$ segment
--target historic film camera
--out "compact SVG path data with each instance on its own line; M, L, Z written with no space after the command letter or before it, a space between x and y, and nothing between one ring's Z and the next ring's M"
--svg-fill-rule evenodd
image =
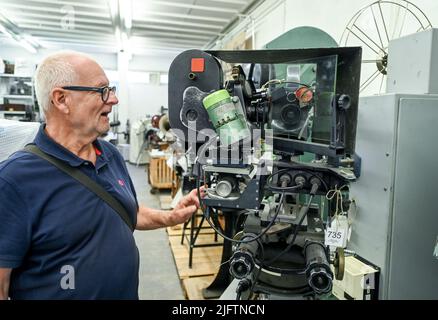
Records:
M336 230L333 225L340 222L348 210L348 185L359 173L360 159L354 154L361 56L361 49L357 47L281 50L210 51L188 50L176 57L169 70L169 114L172 130L185 145L191 170L188 179L193 181L198 189L204 185L207 195L201 200L203 213L206 219L225 239L224 263L217 279L231 274L237 282L237 298L313 298L331 291L333 278L343 278L343 244L332 242L330 238L344 241L347 235ZM223 214L226 220L224 231L218 222L218 214Z

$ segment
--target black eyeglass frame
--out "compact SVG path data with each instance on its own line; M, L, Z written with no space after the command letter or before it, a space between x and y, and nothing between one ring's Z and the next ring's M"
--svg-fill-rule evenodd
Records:
M61 89L76 91L88 91L97 92L101 94L101 99L105 104L108 100L111 92L115 93L116 91L116 86L108 86L98 87L80 86L65 86ZM104 94L106 89L108 89L108 94L105 100L104 98Z

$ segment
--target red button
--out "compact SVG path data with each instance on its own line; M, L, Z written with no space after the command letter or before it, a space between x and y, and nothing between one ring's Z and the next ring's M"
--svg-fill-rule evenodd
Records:
M204 72L205 63L205 59L203 58L192 58L191 61L191 72Z
M102 153L97 147L93 145L94 147L95 152L97 156L100 156Z

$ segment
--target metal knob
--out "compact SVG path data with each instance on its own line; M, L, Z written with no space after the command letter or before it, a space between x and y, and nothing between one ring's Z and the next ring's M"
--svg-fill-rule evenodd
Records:
M230 181L226 180L221 180L217 183L216 188L216 194L222 197L227 197L232 193L233 187L232 183Z
M230 263L230 273L237 279L242 279L250 275L251 272L253 267L251 263L246 259L242 256L234 260L233 258L231 262Z

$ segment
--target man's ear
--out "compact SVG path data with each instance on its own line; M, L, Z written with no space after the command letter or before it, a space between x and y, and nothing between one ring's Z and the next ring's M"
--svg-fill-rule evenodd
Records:
M52 106L54 107L60 112L64 114L69 114L70 110L69 109L67 96L65 90L61 88L54 88L51 92L50 97Z

